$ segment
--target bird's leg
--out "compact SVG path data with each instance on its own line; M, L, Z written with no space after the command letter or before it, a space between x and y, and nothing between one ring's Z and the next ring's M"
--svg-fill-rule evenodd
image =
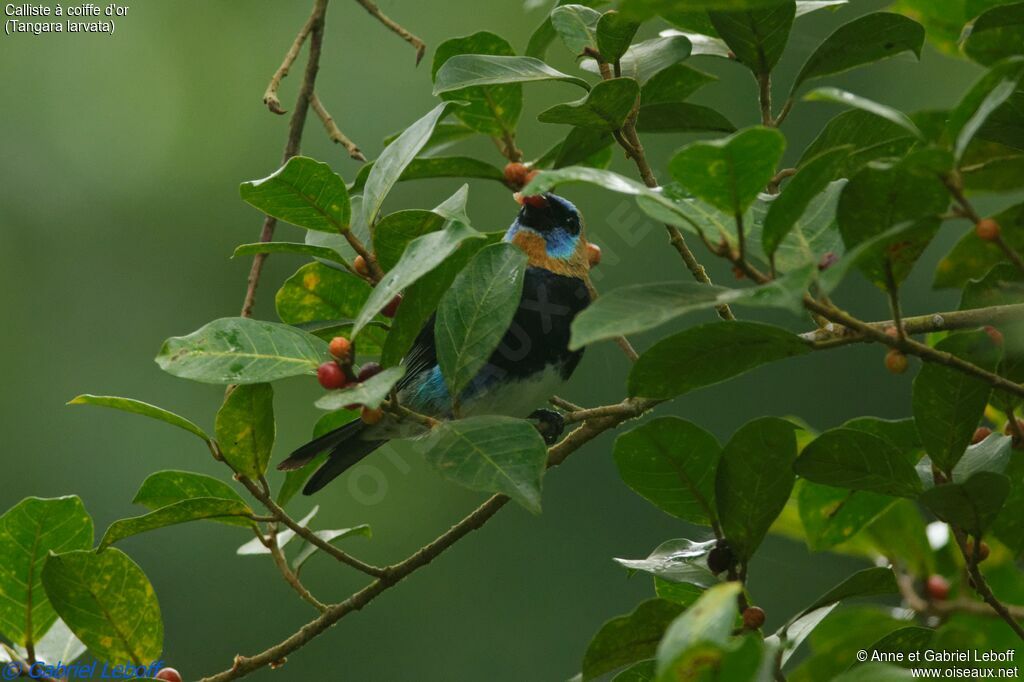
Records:
M563 433L565 426L564 418L560 413L553 410L545 409L538 409L529 415L530 419L536 420L535 427L542 436L546 444L551 445L557 442Z

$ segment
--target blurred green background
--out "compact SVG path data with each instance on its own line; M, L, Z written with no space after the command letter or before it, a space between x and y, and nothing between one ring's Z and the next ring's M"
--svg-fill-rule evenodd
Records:
M192 331L211 319L238 314L250 262L229 259L235 245L256 240L262 216L238 199L238 182L263 176L277 168L288 120L268 113L260 101L266 83L308 13L308 2L180 0L133 4L113 35L0 36L0 80L4 85L0 196L0 284L4 309L0 510L27 496L82 495L99 532L117 518L141 513L129 503L145 475L162 468L188 469L224 477L224 471L191 436L144 419L63 404L77 393L117 394L154 402L210 426L223 389L172 379L151 362L163 338ZM607 618L626 612L652 592L648 579L628 576L610 557L641 557L669 537L700 537L701 532L659 512L620 483L611 458L612 433L604 435L546 478L543 515L534 517L513 505L424 570L292 657L283 670L258 672L252 679L561 680L576 673L588 639ZM123 547L147 571L159 595L166 623L165 658L191 679L226 668L236 653L253 653L288 635L313 616L264 558L236 557L235 548L249 538L217 524L190 524L129 539ZM382 9L425 39L431 49L416 69L412 50L351 1L330 5L318 91L343 130L374 158L385 138L432 108L429 60L441 40L485 29L500 33L521 50L548 8L525 10L521 1L433 3L385 0ZM759 415L799 415L819 429L859 416L908 417L911 373L897 378L884 371L879 347L850 347L764 368L732 382L685 396L657 412L684 416L714 431L723 441L744 422ZM320 503L316 528L373 525L374 539L353 539L346 547L372 563L398 560L461 517L484 498L438 479L414 452L401 448L371 457L355 496L344 478L315 499L296 499L289 509L298 518ZM583 210L591 238L605 249L598 287L688 277L662 231L620 197L575 185L564 192ZM920 63L907 56L832 79L834 84L907 110L950 106L977 76L978 68L927 49ZM831 555L811 555L797 543L771 537L751 568L751 590L775 626L860 563ZM742 65L698 57L690 63L722 78L694 98L721 110L739 126L757 123L756 86ZM612 343L590 349L564 397L591 406L622 396L627 365ZM819 12L798 20L776 79L780 95L808 54L834 27L885 3L857 0L837 12ZM277 386L278 459L306 439L318 414L311 403L321 391L313 379L292 379ZM528 86L519 145L534 158L567 131L534 120L543 107L579 96L571 86L555 83ZM930 291L931 269L964 225L947 224L905 288L905 309L912 314L955 307L954 294ZM505 229L517 207L498 183L471 182L469 215L482 230ZM323 600L339 600L365 582L361 576L319 557L307 567L307 583ZM784 127L793 161L837 109L831 105L800 102ZM389 199L385 209L434 206L462 184L454 179L404 183ZM326 161L350 181L358 167L310 118L302 152ZM886 317L885 300L862 279L851 278L836 300L869 319ZM259 292L257 316L274 320L273 292L302 261L287 255L271 257ZM684 136L664 135L645 139L653 164L660 171ZM554 43L548 59L562 70L575 70L568 50ZM481 139L464 149L500 165L494 146ZM302 65L282 85L282 101L290 108ZM808 319L776 317L792 329L808 329ZM279 238L301 241L300 229L280 226ZM676 323L678 328L712 319L708 312ZM715 263L713 277L728 284L730 271ZM613 169L633 172L617 154Z

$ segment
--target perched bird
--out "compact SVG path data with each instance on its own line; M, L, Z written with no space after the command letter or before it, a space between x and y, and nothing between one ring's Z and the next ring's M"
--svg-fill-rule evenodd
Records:
M459 417L492 414L520 417L537 417L545 426L557 420L557 431L561 431L560 417L548 410L538 410L571 375L582 357L583 350L569 351L570 323L591 301L587 244L580 215L573 203L552 193L522 198L522 207L503 239L518 246L529 256L520 303L500 343L485 365L459 396ZM322 452L330 452L327 461L313 474L302 492L309 496L382 445L393 435L393 424L368 425L357 419L298 448L277 468L286 471L301 468ZM440 419L452 418L453 403L438 365L434 332L434 317L429 318L403 362L406 372L397 386L399 403L417 412Z

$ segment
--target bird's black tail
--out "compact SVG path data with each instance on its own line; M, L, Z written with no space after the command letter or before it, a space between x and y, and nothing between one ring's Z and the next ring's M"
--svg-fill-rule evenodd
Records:
M303 488L303 495L311 495L322 488L335 478L385 443L385 440L365 440L359 437L366 426L361 420L357 419L345 425L309 442L295 450L289 457L278 465L278 469L284 471L296 470L305 466L322 452L329 451L327 461L316 471Z

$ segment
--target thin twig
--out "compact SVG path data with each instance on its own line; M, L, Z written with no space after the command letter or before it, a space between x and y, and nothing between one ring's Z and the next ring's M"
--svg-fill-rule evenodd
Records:
M298 577L289 566L287 560L282 551L278 542L276 526L272 526L268 535L264 540L266 545L270 551L275 564L285 580L303 600L309 603L321 613L327 610L327 606L316 598L302 583Z
M761 112L762 125L769 127L774 127L777 125L773 115L771 93L771 76L770 72L757 74L756 78L758 85L760 110Z
M913 576L902 571L897 577L897 583L902 597L908 608L922 615L932 615L944 618L956 613L964 613L974 615L1000 617L988 604L971 599L961 598L950 600L929 600L920 595L915 588ZM1015 619L1024 619L1024 607L1013 605L1006 605L1007 610Z
M319 17L318 8L315 6L310 16L297 35L292 44L286 53L282 63L272 77L263 96L263 102L271 112L281 115L288 113L282 107L278 95L278 89L283 78L287 76L303 45Z
M414 47L416 51L416 64L419 64L426 51L426 46L423 41L393 20L388 17L370 0L355 0L361 5L373 16L386 27Z
M303 131L311 97L313 93L320 60L327 0L315 0L313 12L310 18L309 54L303 80L294 110L290 119L288 137L282 157L282 165L299 153ZM266 258L269 254L263 253L254 256L248 279L248 284L241 311L241 317L251 317L255 299L255 294ZM263 222L259 242L272 241L277 222L274 218L267 215Z
M966 534L962 529L951 525L955 540L965 560L971 580L969 581L977 594L1010 626L1020 639L1024 640L1024 628L1005 605L995 596L978 566L980 559L980 538L975 538L974 549L972 553L967 544Z
M903 325L901 308L899 296L899 287L893 269L891 259L887 258L885 264L886 287L889 296L891 313L893 317L894 325L898 340L903 341L906 337L906 333Z
M351 158L365 163L367 159L363 154L357 145L340 130L336 124L333 118L324 106L315 91L311 98L310 104L322 122L329 137L332 141L343 146Z
M556 396L552 396L549 400L552 405L558 408L569 412L582 410L584 408L572 402Z

